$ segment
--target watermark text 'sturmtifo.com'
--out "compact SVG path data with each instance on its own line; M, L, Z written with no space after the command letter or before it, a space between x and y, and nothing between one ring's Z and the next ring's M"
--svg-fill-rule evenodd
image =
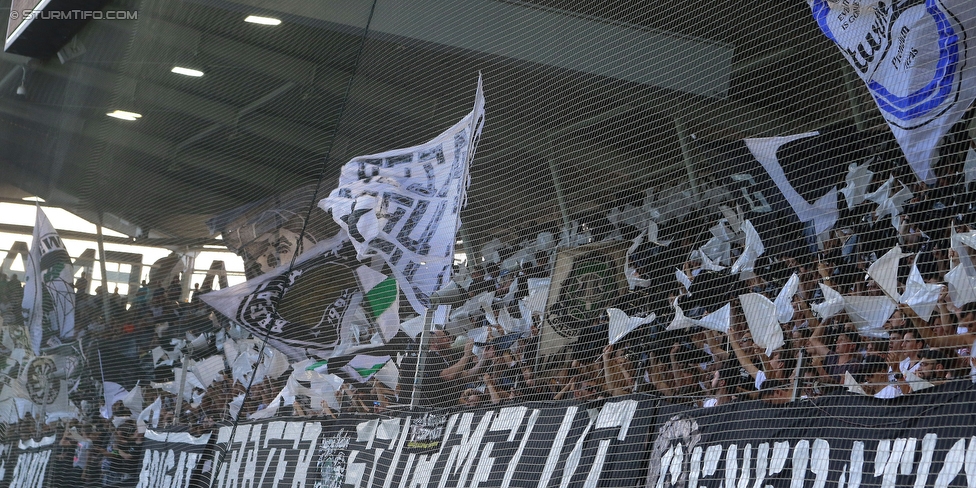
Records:
M10 10L10 18L14 20L138 20L138 11L132 10L110 10L106 11L94 10L73 10L51 11L17 10Z

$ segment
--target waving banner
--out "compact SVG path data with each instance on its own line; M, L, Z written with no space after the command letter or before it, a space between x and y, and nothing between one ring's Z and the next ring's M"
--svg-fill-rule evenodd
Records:
M428 296L448 283L451 277L456 237L469 178L468 168L473 157L484 119L484 99L479 78L474 110L452 127L429 142L414 147L354 158L342 167L337 189L319 203L349 235L360 257L381 256L389 265L415 312L423 313L429 303Z
M63 339L72 338L74 334L74 311L75 291L73 285L73 267L69 256L60 237L42 210L38 207L31 249L28 255L22 309L29 332L31 346L35 355L40 355L40 349L46 337L51 346L61 344L57 338Z
M808 0L818 26L825 35L837 44L843 55L866 84L918 178L932 185L937 177L932 170L940 140L961 117L976 97L976 48L973 37L976 32L976 8L971 0L852 0L841 2L825 0Z
M398 286L384 279L376 279L375 275L382 274L360 263L348 241L342 235L320 242L297 258L294 266L286 263L267 273L235 286L201 295L203 301L259 338L267 338L270 345L284 353L294 362L314 356L326 359L335 355L353 352L361 348L374 346L370 341L388 325L390 315L396 316Z

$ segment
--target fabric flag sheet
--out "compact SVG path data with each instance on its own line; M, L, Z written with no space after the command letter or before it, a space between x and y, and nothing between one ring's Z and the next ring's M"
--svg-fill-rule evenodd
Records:
M74 316L75 296L73 270L70 258L58 234L42 210L38 207L31 248L26 263L26 275L22 306L25 322L29 331L31 346L35 355L40 355L45 336L51 335L50 342L56 336L62 339L74 338Z
M377 276L380 272L360 270L365 266L356 259L355 251L341 233L331 239L321 241L299 257L293 267L286 263L271 272L235 286L201 295L203 301L259 338L267 337L271 346L287 355L291 361L300 361L312 356L328 359L339 354L346 354L385 343L380 328L387 328L391 312L395 316L396 286ZM364 275L370 281L363 284Z
M834 42L868 88L918 178L932 185L937 178L931 166L938 157L939 141L960 118L976 97L976 47L972 44L976 32L976 9L971 0L935 0L904 2L889 2L877 0L852 0L841 3L828 0L808 0L815 20L821 31Z
M803 197L790 183L777 157L777 152L782 145L798 140L818 136L818 131L790 136L766 138L745 139L744 142L772 179L774 183L792 208L801 222L814 221L815 229L818 234L831 228L838 219L836 186L812 204L806 201Z
M474 109L459 122L432 140L422 145L354 158L341 168L338 188L319 203L349 235L360 259L370 256L381 256L389 265L414 311L420 315L428 307L430 294L446 285L451 279L456 233L460 225L460 212L464 205L469 178L469 165L474 155L484 120L484 98L479 77Z

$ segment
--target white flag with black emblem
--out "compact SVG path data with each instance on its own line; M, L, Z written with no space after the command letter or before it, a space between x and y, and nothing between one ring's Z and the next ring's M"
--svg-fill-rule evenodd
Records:
M64 339L71 339L74 335L74 320L75 292L73 284L73 267L70 258L60 237L42 210L38 206L31 248L27 260L22 309L24 320L29 332L31 346L35 355L40 355L40 349L46 337ZM51 345L56 345L61 342L55 341Z
M976 8L971 0L902 0L898 1L858 0L835 2L828 0L808 0L815 20L821 31L838 46L841 52L867 86L918 178L931 185L937 179L931 167L938 157L938 145L944 134L959 120L976 97L976 47L972 44L976 31Z
M414 311L422 314L428 305L430 294L446 285L451 279L456 233L460 225L460 212L464 205L469 178L469 164L473 158L484 120L484 98L479 77L474 109L458 123L429 142L417 146L354 158L342 167L338 187L319 203L349 235L360 259L370 256L381 256L393 271Z

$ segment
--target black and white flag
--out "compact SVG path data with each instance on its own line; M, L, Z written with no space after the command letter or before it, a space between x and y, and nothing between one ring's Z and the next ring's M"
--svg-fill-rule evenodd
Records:
M298 257L293 266L286 263L267 273L234 286L201 295L203 301L259 338L267 337L270 345L285 354L293 361L300 361L312 356L328 358L383 344L381 337L388 339L393 335L387 330L390 315L396 315L398 288L388 269L376 271L358 261L355 251L343 234L321 241Z
M932 166L937 157L939 141L961 117L976 97L976 5L970 0L808 0L818 27L830 39L835 42L861 79L865 82L918 178L930 184L936 179Z
M342 167L337 189L319 203L349 235L360 259L370 256L380 256L388 263L415 312L422 313L429 304L428 296L448 283L451 277L456 237L469 179L469 164L473 158L484 120L484 100L480 76L474 109L458 123L429 142L417 146L354 158Z
M42 210L38 206L31 248L27 259L23 301L22 306L25 323L29 331L31 346L35 355L41 355L40 349L45 337L69 339L74 337L74 320L75 292L73 284L73 268L70 258L60 237ZM60 341L54 341L53 345L58 345Z

